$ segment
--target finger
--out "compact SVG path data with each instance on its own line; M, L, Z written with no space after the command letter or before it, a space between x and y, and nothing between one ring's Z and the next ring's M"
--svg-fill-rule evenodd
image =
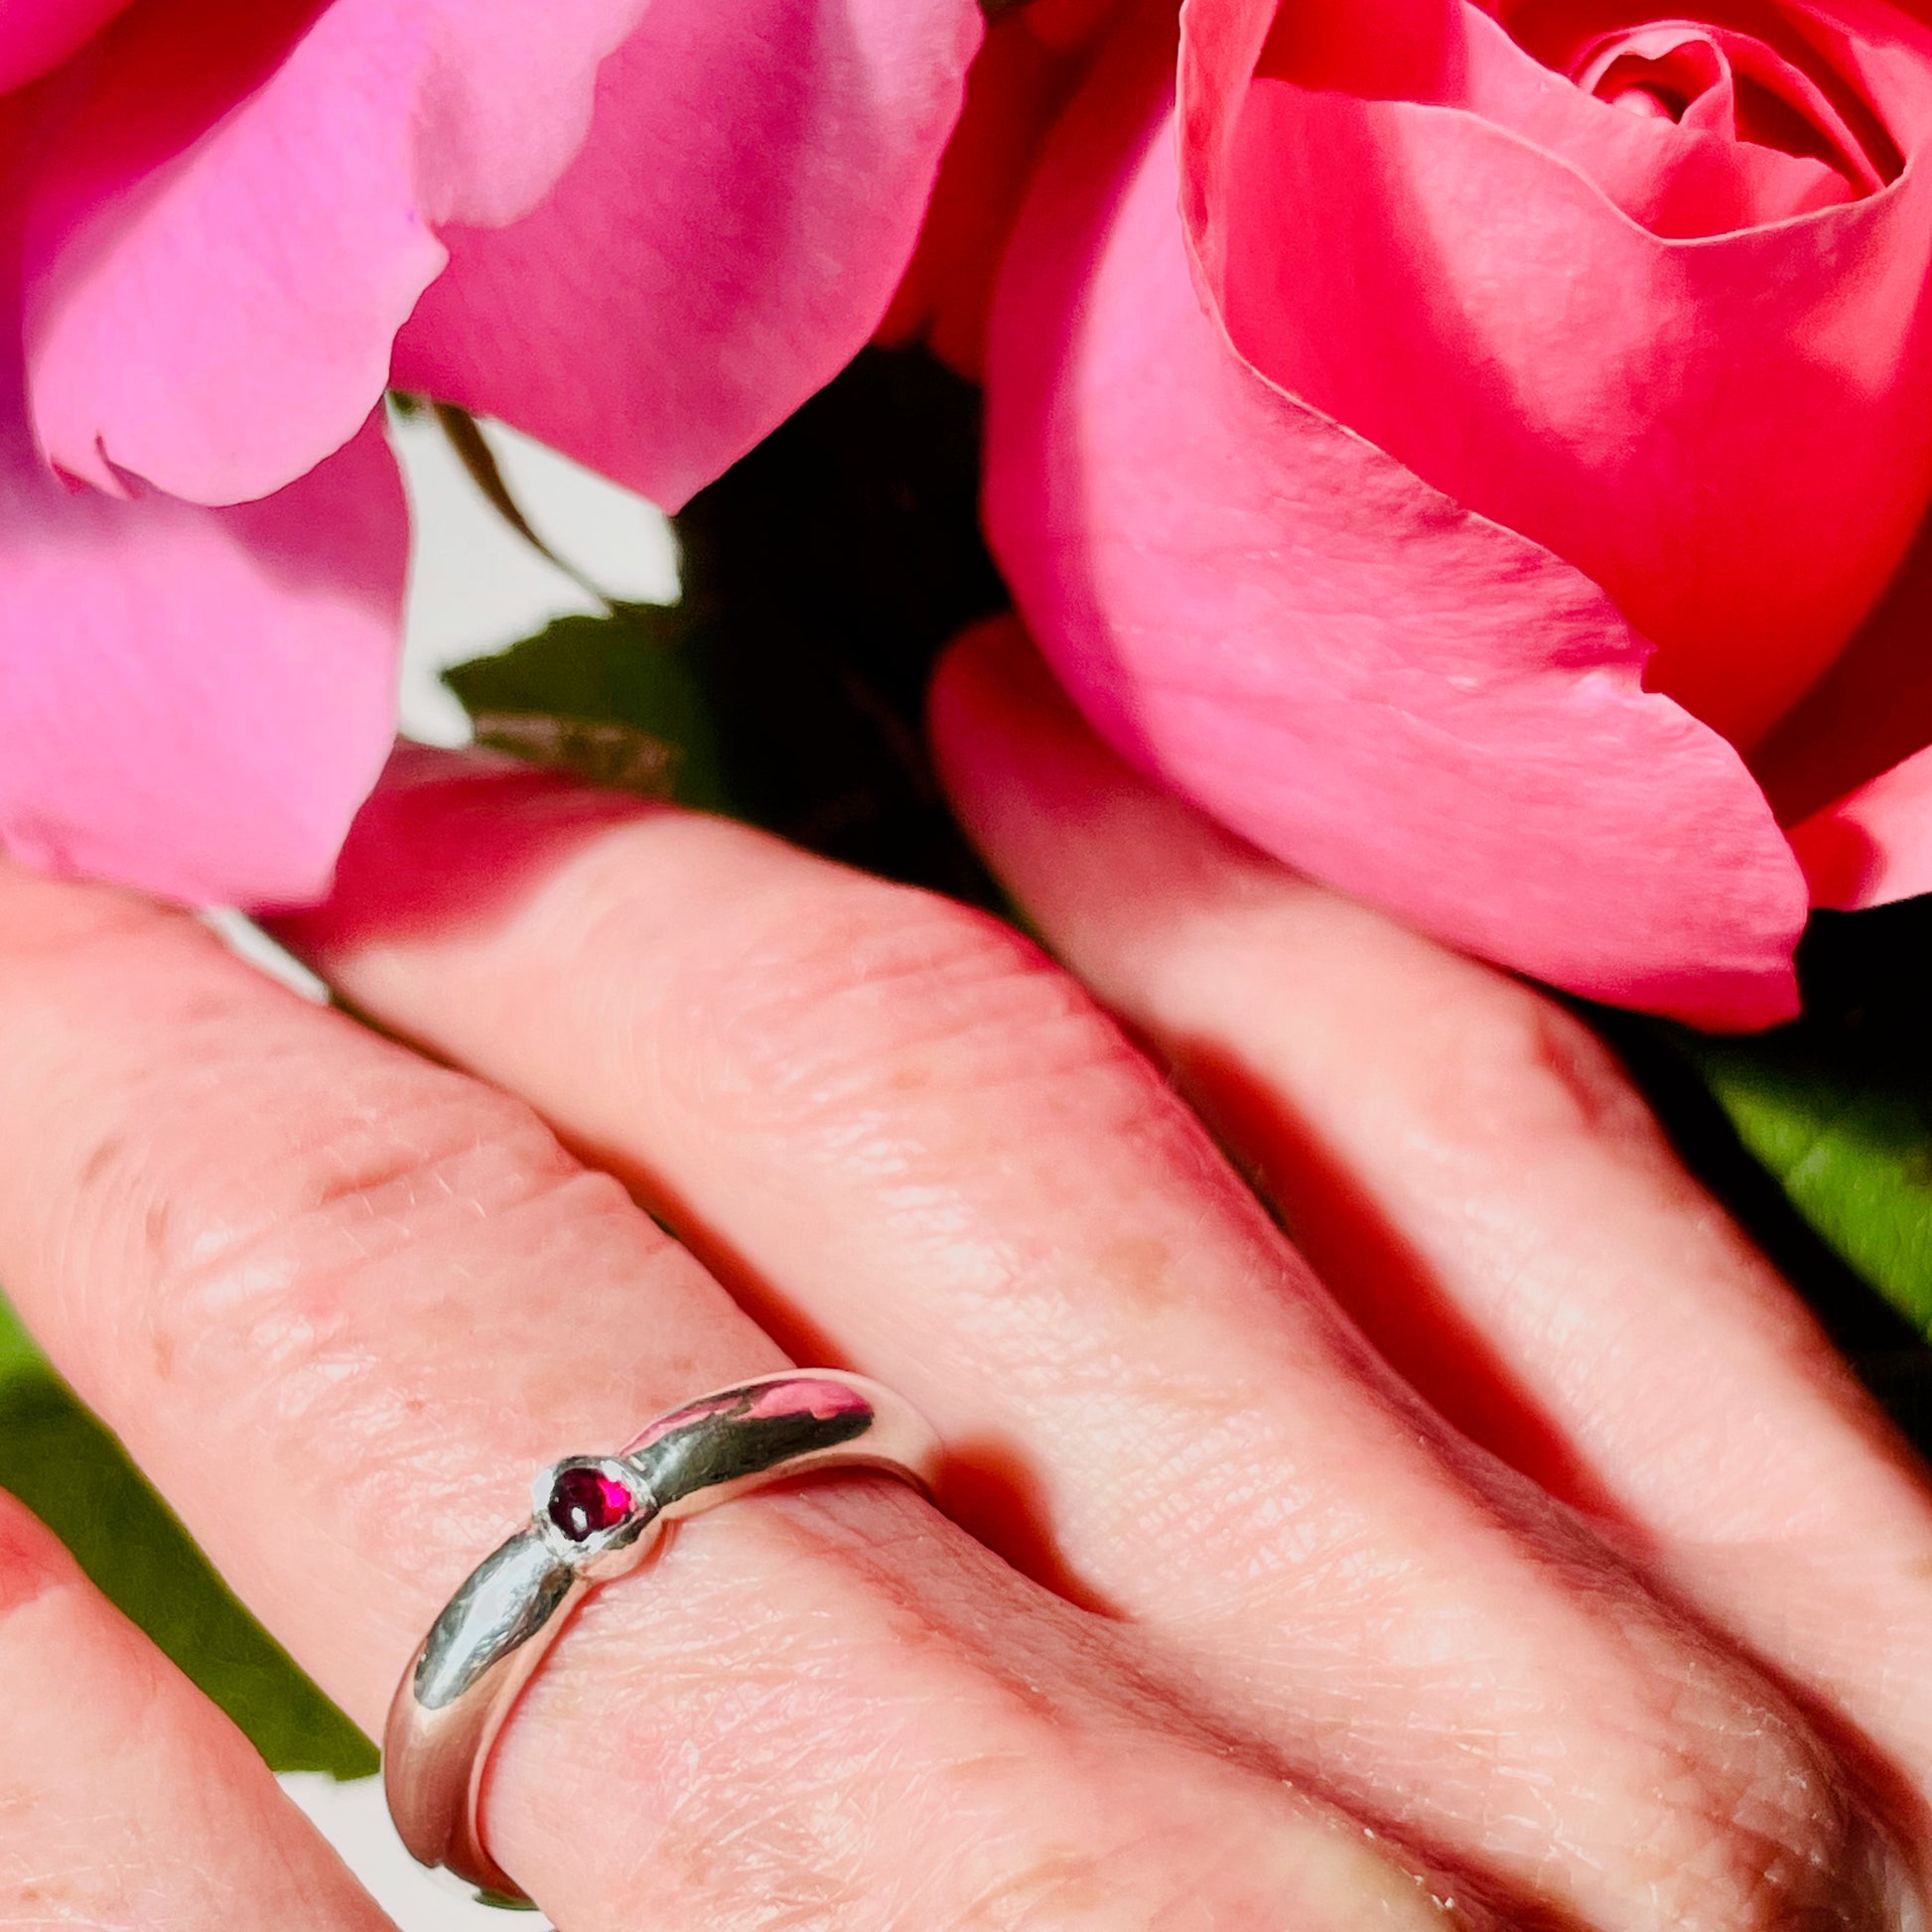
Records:
M165 1932L393 1932L393 1927L295 1807L233 1725L95 1591L52 1535L13 1499L0 1494L0 1928L82 1926Z
M331 908L291 932L366 1010L525 1094L718 1253L787 1322L910 1393L1035 1517L1065 1586L1158 1633L1173 1676L1214 1714L1458 1858L1492 1862L1547 1909L1617 1927L1862 1923L1877 1885L1848 1790L1804 1723L1776 1695L1662 1604L1522 1482L1449 1436L1374 1361L1159 1078L1072 986L992 920L810 861L741 827L659 812L588 828L502 876L571 793L415 759L363 817Z
M941 742L960 808L1002 875L1075 970L1164 1053L1282 1204L1301 1244L1388 1356L1443 1410L1547 1483L1640 1526L1653 1564L1794 1677L1822 1693L1932 1787L1932 1504L1919 1469L1786 1286L1684 1171L1626 1078L1589 1034L1540 994L1290 874L1127 772L1077 723L1015 628L970 639L949 668L939 709Z
M347 1709L373 1727L405 1659L450 1589L524 1510L531 1467L571 1449L610 1449L660 1409L780 1360L775 1350L611 1181L577 1168L524 1108L288 994L224 954L193 923L106 895L0 872L0 1273L58 1361L122 1435L231 1580ZM1126 1932L1142 1927L1440 1925L1446 1914L1384 1848L1146 1688L1129 1640L1026 1586L899 1485L863 1477L749 1498L681 1531L649 1571L594 1593L508 1721L483 1790L483 1831L493 1855L573 1932L650 1924L863 1931L1009 1923Z

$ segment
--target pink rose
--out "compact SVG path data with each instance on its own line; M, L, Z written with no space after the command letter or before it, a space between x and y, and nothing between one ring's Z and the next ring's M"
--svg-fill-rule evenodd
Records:
M1122 0L1027 0L1003 7L995 2L993 24L971 69L961 115L945 154L916 250L876 340L893 346L915 339L956 371L976 379L983 375L984 334L994 278L1040 146L1078 84Z
M1931 632L1932 404L1932 27L1879 0L1713 0L1703 21L1591 0L1186 0L1175 54L1171 8L1155 5L1124 27L1047 145L1006 256L988 345L988 522L1024 615L1070 689L1118 749L1277 855L1460 945L1584 993L1720 1027L1762 1026L1794 1011L1791 951L1810 902L1854 906L1932 889L1932 752Z
M838 369L881 319L910 251L980 28L972 0L8 0L0 19L0 183L17 352L0 379L0 840L17 857L189 898L287 903L324 890L345 825L387 753L407 531L400 486L375 412L390 380L504 419L672 507L733 461Z

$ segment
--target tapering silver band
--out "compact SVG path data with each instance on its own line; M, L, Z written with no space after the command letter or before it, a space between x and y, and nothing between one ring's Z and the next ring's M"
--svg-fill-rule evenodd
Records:
M445 1867L498 1903L522 1903L524 1895L483 1843L477 1809L490 1749L518 1695L578 1602L590 1588L638 1566L668 1523L703 1511L759 1485L814 1469L837 1466L878 1468L929 1488L936 1472L939 1445L927 1423L901 1399L865 1377L809 1368L759 1378L706 1395L662 1416L614 1457L571 1457L539 1472L533 1484L531 1519L480 1565L450 1600L404 1673L389 1711L382 1763L388 1806L404 1844L423 1864Z

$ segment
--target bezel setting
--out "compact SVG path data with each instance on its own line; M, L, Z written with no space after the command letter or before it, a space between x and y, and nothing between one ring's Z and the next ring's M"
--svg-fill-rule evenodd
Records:
M644 1476L635 1466L619 1456L570 1456L539 1471L531 1484L532 1524L548 1549L564 1564L579 1573L595 1566L604 1572L607 1560L632 1549L656 1517L659 1507ZM580 1470L622 1492L627 1502L623 1512L613 1521L580 1537L572 1535L553 1517L552 1508L560 1480Z

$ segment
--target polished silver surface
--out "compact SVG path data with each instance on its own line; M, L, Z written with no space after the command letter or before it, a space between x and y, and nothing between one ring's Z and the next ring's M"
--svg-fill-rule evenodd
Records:
M422 1863L446 1867L497 1903L522 1904L523 1894L483 1845L476 1809L490 1748L524 1685L588 1589L640 1565L668 1523L701 1512L757 1486L823 1467L871 1467L931 1487L939 1447L930 1427L904 1401L865 1377L809 1368L759 1378L706 1395L659 1418L616 1456L572 1456L539 1472L533 1483L531 1519L479 1565L439 1616L399 1683L385 1728L383 1762L386 1798L403 1843Z

